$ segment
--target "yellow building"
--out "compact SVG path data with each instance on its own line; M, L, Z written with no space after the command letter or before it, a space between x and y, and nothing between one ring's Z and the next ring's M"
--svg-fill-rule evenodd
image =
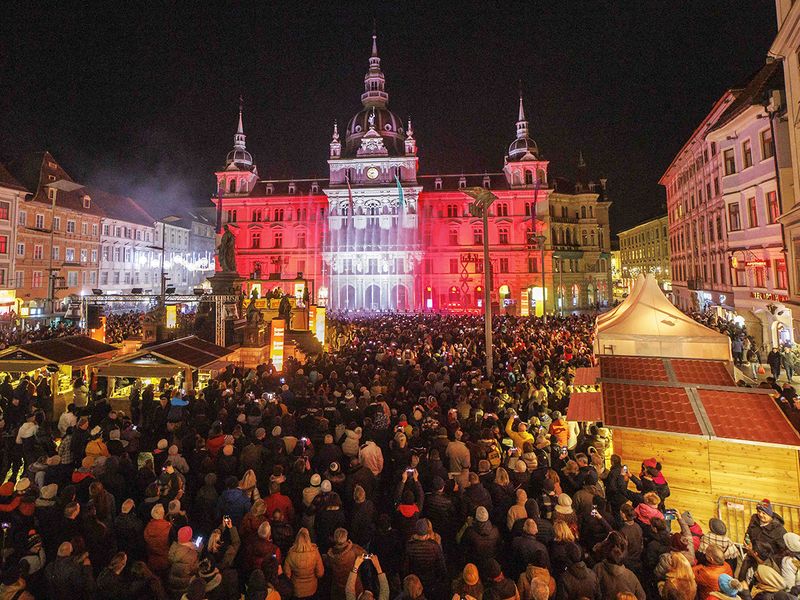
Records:
M670 253L668 231L668 219L666 215L644 222L618 234L620 251L620 275L624 288L628 294L631 290L635 281L639 275L653 274L662 290L666 293L671 292Z

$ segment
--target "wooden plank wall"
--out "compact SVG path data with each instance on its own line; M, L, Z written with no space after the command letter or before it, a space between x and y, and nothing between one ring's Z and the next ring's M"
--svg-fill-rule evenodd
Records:
M680 436L646 431L617 429L613 433L614 452L621 456L632 472L638 473L642 460L654 457L662 463L663 471L672 491L667 506L681 510L689 510L704 529L708 530L708 520L717 514L716 502L721 495L757 499L768 498L775 503L800 505L800 455L796 449L747 444L688 436Z

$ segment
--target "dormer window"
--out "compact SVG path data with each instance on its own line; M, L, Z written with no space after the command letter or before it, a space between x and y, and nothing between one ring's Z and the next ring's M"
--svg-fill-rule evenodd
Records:
M483 187L489 189L491 186L491 181L489 175L484 175L482 183Z
M311 185L311 192L312 194L316 194L319 193L319 186L318 182L314 181Z
M82 200L84 209L89 209L91 206L91 199L89 195L84 195Z
M272 195L274 192L274 187L272 183L268 183L266 186L266 194L268 195Z
M441 190L442 188L442 181L441 177L437 177L434 181L435 190Z
M295 182L290 182L288 185L288 193L291 194L295 194L296 192L296 186Z
M466 177L462 175L459 179L458 184L458 189L465 189L466 187Z
M48 199L53 202L55 202L57 195L57 191L55 188L49 187L48 190L47 195L48 193Z

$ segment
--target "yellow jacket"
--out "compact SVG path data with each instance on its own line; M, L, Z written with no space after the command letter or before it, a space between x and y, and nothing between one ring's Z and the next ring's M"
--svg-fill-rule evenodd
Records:
M534 437L528 431L522 432L515 432L513 429L514 415L508 419L505 429L505 431L512 440L517 448L522 451L525 442L529 442L534 443Z

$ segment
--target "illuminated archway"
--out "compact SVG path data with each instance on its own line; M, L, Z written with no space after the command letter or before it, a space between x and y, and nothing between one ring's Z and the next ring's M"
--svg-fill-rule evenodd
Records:
M408 289L403 285L397 285L393 287L391 295L392 308L399 311L405 311L409 310Z
M350 285L345 285L339 289L339 309L351 309L356 308L356 295L354 286Z
M381 291L379 286L375 285L369 285L365 291L365 297L364 308L368 310L380 310L381 306Z

